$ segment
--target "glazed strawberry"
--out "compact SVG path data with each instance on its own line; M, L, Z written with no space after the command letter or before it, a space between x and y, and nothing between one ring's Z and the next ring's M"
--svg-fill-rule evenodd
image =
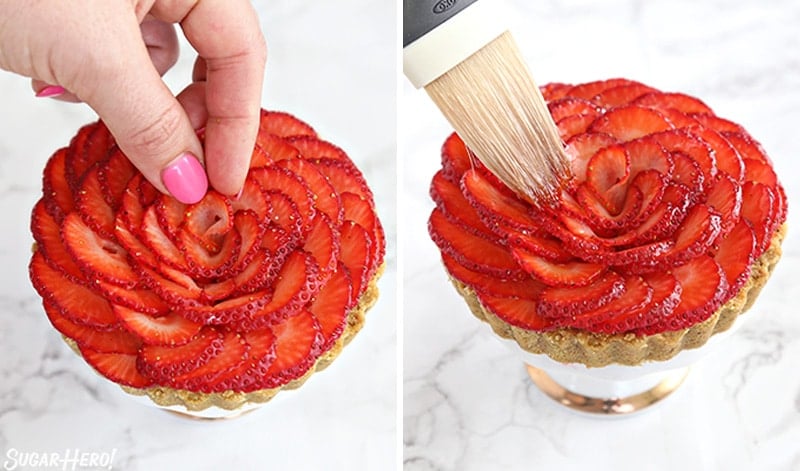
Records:
M646 335L689 328L703 321L744 288L754 263L780 239L786 212L785 195L764 149L737 124L717 117L703 101L681 93L665 93L638 82L616 79L576 85L554 84L541 88L565 144L573 175L563 185L557 202L535 207L505 186L469 153L456 134L449 136L442 150L442 170L432 179L431 194L436 204L429 221L429 233L441 252L447 272L487 309L512 326L535 332L572 329L604 335Z
M68 148L57 151L45 167L43 197L34 208L30 226L37 242L29 270L33 284L44 299L45 310L56 329L77 344L87 361L109 379L131 387L158 387L195 393L246 393L282 387L311 370L322 354L338 346L361 326L349 316L361 316L374 300L375 282L385 254L385 238L366 179L341 148L320 139L309 125L285 113L263 111L249 171L241 195L233 198L211 191L197 204L185 205L155 190L129 162L100 121L82 128Z

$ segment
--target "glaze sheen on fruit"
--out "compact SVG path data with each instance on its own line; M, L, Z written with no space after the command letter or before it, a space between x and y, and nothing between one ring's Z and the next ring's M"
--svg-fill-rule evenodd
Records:
M571 159L572 179L565 184L558 201L549 207L534 206L518 197L476 160L472 160L459 137L453 133L442 147L442 169L432 178L431 195L436 204L429 220L430 235L441 251L446 270L457 281L474 291L482 306L512 326L539 332L568 328L603 334L633 333L647 335L684 329L707 319L742 288L754 262L768 249L773 236L786 219L786 196L763 149L741 126L717 116L701 100L679 93L665 93L643 84L621 78L575 85L551 84L541 88Z
M147 182L116 146L102 121L81 128L68 147L57 151L45 167L42 198L33 209L31 227L36 243L29 274L53 326L76 344L85 360L110 380L133 388L163 387L206 393L229 391L247 392L280 387L307 373L319 357L331 349L344 330L349 312L356 306L382 263L385 243L371 193L361 173L341 149L319 138L310 126L286 113L262 111L260 128L244 189L238 199L210 191L200 202L188 206L162 194Z

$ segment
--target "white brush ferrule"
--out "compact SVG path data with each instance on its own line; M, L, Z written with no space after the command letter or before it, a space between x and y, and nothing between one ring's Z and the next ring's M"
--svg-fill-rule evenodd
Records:
M422 88L450 70L508 30L508 26L501 18L496 0L481 0L470 5L460 12L407 46L403 50L403 72L416 88Z

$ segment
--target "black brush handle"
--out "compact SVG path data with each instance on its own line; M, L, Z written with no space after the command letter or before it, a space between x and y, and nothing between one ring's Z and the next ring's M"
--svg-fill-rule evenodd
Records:
M440 25L477 0L403 0L403 47L405 47Z

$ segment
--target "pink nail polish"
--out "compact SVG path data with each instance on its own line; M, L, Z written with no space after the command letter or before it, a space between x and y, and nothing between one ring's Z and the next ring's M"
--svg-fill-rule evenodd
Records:
M192 204L202 200L208 189L208 180L204 169L197 158L192 153L184 153L172 162L165 168L161 171L161 178L168 191L178 200L185 204Z
M244 187L242 187L239 191L233 198L235 201L239 201L243 195Z
M48 85L37 92L35 96L41 98L48 98L60 96L66 92L64 88L60 86Z

